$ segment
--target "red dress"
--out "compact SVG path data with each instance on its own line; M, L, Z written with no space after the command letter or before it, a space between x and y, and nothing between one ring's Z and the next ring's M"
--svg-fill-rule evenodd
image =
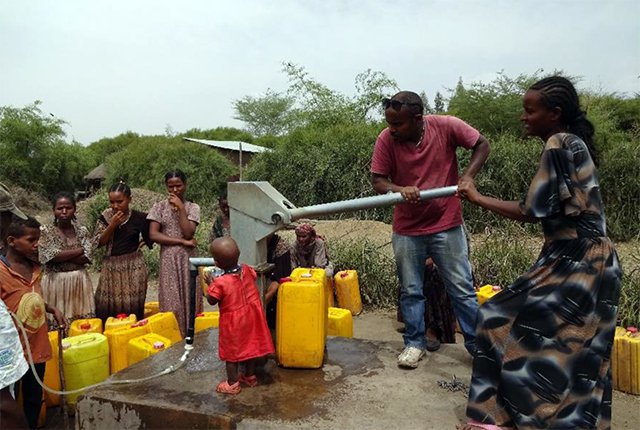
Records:
M242 265L241 270L237 273L223 275L215 279L209 286L208 293L219 301L220 314L219 325L219 356L222 361L239 362L274 353L274 348L262 305L256 285L256 273L250 266Z

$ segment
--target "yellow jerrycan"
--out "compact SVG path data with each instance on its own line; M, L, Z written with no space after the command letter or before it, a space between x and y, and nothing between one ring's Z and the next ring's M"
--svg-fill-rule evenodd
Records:
M195 321L195 331L196 333L209 328L217 328L219 325L219 311L210 311L206 312L203 312L197 315Z
M322 366L324 355L328 314L326 299L326 287L321 281L305 280L303 281L290 281L282 283L279 288L277 304L276 339L276 353L279 364L284 367L303 368L318 368Z
M107 339L103 334L95 333L89 333L63 339L62 345L63 349L63 364L65 379L66 389L70 391L98 383L108 378L109 374L109 348ZM78 396L82 393L71 394L65 398L69 404L74 405L77 401Z
M357 272L354 270L344 270L339 272L334 276L336 293L338 301L338 305L340 308L350 310L352 315L359 315L362 310L362 303Z
M353 318L350 310L332 307L330 307L328 311L328 336L337 336L351 338L353 337Z
M149 331L153 333L159 334L169 339L174 344L182 340L181 332L180 331L177 320L173 312L160 312L141 321L141 323L146 320L149 327Z
M71 324L69 330L68 336L70 337L88 333L103 333L103 327L102 320L98 318L92 318L90 319L82 319L74 320Z
M620 344L620 338L625 335L627 331L626 328L619 326L615 326L614 341L612 349L610 363L611 363L612 381L612 385L614 390L620 390L618 382L619 376L618 365Z
M171 341L165 337L154 333L149 333L130 340L128 346L128 365L130 366L164 350L172 345Z
M131 314L127 316L126 314L119 314L114 317L108 317L104 327L104 331L112 330L117 328L129 326L137 322L137 318L135 314Z
M327 308L334 306L333 284L330 278L327 277L324 269L316 268L302 268L300 267L293 270L290 276L291 280L298 282L307 281L320 282L325 290L326 302Z
M146 318L159 312L159 303L158 301L155 301L151 302L146 302L144 308L144 318Z
M484 303L496 294L498 293L503 289L500 287L487 284L481 287L477 291L477 298L480 305L484 304Z
M58 331L49 331L48 335L52 353L51 358L46 362L44 379L43 381L46 386L59 391L61 387L59 373L58 357L59 353L58 344ZM57 406L60 405L60 399L59 395L51 393L47 390L43 390L45 402L47 407Z
M636 395L640 394L640 334L636 327L628 327L623 335L614 338L614 347L616 359L615 372L618 380L614 379L614 388L624 392Z
M111 330L104 331L104 334L108 340L110 355L110 370L111 374L115 373L129 366L127 357L128 351L128 344L131 339L150 333L149 325L142 323L147 320L141 320L141 322L128 326L121 327Z

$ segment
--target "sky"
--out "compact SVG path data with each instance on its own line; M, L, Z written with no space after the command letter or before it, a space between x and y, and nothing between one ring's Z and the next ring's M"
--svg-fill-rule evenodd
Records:
M405 90L425 91L431 101L438 90L446 97L461 77L464 83L492 81L500 71L511 77L556 69L581 78L577 88L631 95L640 92L640 0L418 0L414 1L342 0L270 0L201 1L127 0L95 1L77 0L41 1L0 0L0 106L24 107L40 99L43 111L66 121L67 140L86 144L130 130L142 134L163 134L168 130L179 133L192 128L244 127L234 116L233 102L245 96L261 97L269 89L282 93L289 85L281 66L286 61L303 67L314 80L347 95L355 95L355 76L368 69L383 72Z

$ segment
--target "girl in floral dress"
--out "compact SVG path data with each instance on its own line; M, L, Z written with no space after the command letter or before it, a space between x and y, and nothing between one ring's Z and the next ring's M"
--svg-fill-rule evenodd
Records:
M195 203L186 201L187 179L186 175L181 170L175 170L165 173L165 184L168 194L168 198L154 204L147 217L150 222L150 237L152 241L160 244L159 289L158 293L160 312L171 311L176 315L183 338L186 335L190 305L189 292L190 283L189 266L189 258L195 256L197 242L194 237L197 226L200 221L200 207ZM202 294L196 294L196 312L200 312L202 308Z

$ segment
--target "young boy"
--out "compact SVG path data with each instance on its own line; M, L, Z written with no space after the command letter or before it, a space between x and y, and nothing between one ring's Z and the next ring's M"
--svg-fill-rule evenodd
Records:
M24 220L14 218L6 233L6 255L0 257L0 297L8 309L18 316L27 332L28 342L38 376L42 379L45 371L45 363L51 356L51 352L45 320L45 312L53 313L57 321L63 327L65 323L64 317L59 310L45 304L41 294L40 284L41 272L38 260L38 243L40 236L40 225L34 218L28 218ZM23 396L23 408L29 428L35 430L42 399L42 389L36 380L33 372L30 368L20 380L20 389ZM21 337L22 346L26 357L26 345Z

